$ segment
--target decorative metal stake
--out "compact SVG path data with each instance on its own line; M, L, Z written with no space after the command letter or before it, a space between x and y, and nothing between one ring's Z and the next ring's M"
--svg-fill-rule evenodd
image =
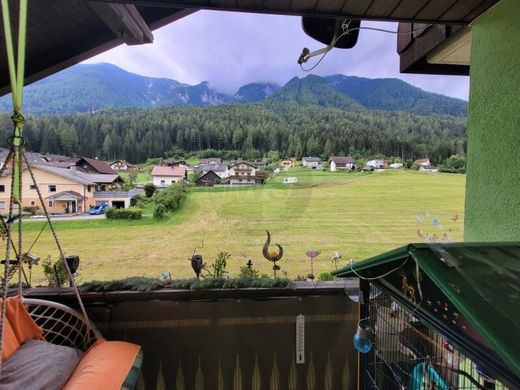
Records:
M269 246L271 241L271 237L270 233L266 229L267 237L267 238L262 251L264 258L274 263L273 268L274 277L276 280L276 271L281 269L280 268L276 263L278 261L283 257L284 252L282 246L278 244L274 244L280 249L278 253L274 252L274 251L270 253L269 250Z
M313 259L321 254L320 253L319 251L309 251L305 254L310 258L311 262L311 273L307 275L309 279L314 280L315 278L313 268Z

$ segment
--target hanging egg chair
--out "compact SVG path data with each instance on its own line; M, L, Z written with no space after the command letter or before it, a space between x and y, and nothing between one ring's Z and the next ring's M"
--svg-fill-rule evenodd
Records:
M27 0L19 0L18 47L16 62L10 22L8 0L1 0L4 31L14 109L13 117L14 133L9 139L10 151L0 171L0 176L10 170L10 198L8 219L2 219L3 233L6 242L3 278L1 278L0 315L0 390L82 389L134 389L137 383L142 362L142 351L140 346L131 343L105 340L95 326L89 319L69 266L28 161L24 153L23 127L25 119L21 112L24 75ZM22 173L24 169L28 170L46 218L46 225L50 228L80 308L80 312L59 303L45 300L23 298L22 276L27 280L23 267L24 260L28 254L22 251ZM18 287L16 295L10 296L8 289L8 280L18 274ZM12 226L18 220L17 246L13 240ZM15 260L10 260L13 251Z

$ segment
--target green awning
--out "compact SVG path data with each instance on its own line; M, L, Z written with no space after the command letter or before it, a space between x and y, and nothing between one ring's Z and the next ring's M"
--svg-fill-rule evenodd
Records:
M427 275L439 289L480 334L514 374L520 378L520 243L512 242L508 243L465 243L443 244L411 244L331 272L338 277L350 277L359 275L369 278L375 278L397 268L407 260L416 262L423 273Z

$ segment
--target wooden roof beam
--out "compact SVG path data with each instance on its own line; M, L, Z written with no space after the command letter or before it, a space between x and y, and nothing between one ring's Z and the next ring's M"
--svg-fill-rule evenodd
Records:
M153 42L153 34L149 27L135 6L130 4L120 4L96 2L88 2L89 6L112 31L128 45L139 45Z

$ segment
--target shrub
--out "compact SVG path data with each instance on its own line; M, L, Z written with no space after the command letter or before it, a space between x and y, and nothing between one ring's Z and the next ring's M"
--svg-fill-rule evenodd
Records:
M259 272L253 268L251 267L250 269L247 265L245 266L240 267L240 273L239 277L242 278L258 278L259 276Z
M38 206L26 206L21 209L25 212L31 213L30 214L34 216L39 209L39 207Z
M142 195L138 194L134 196L130 199L130 206L135 206L139 205L139 204L144 202L145 199L144 199Z
M146 196L147 197L149 198L153 196L153 195L156 191L156 186L151 183L148 183L144 185L144 189Z
M330 273L328 272L323 272L318 276L318 280L321 281L331 281L336 279L337 278Z
M166 210L172 212L176 210L180 205L185 196L185 189L183 183L177 183L170 186L160 192L155 196L155 200L156 204L161 204L165 206Z
M122 208L117 209L117 208L110 207L106 211L105 215L107 219L121 219L136 220L142 218L142 210L136 207L131 207L126 209Z
M228 252L224 251L220 251L215 259L214 263L209 266L213 269L207 271L209 276L213 278L223 278L227 264L227 261L231 256Z
M48 281L50 287L54 287L63 286L68 280L68 275L65 264L61 256L57 261L53 262L50 256L49 256L43 260L42 263L43 272Z
M166 207L161 203L157 203L159 204L156 204L153 210L153 217L157 219L161 219L165 218L167 211Z

